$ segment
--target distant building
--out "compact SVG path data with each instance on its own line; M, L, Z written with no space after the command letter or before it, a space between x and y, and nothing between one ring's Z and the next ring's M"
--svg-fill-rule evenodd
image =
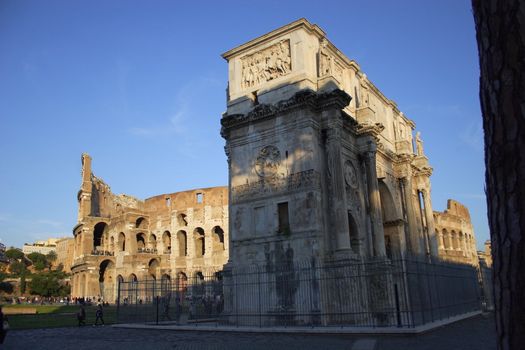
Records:
M0 263L8 264L9 260L5 255L6 250L6 246L2 243L0 243Z
M485 250L483 251L479 251L477 252L479 260L480 266L483 266L488 268L492 268L492 261L491 246L491 242L490 240L486 240L484 244L485 248Z
M75 242L73 237L69 238L64 238L57 241L56 246L56 250L57 258L54 264L55 267L62 264L63 268L63 271L68 273L71 272L71 266L73 261L74 251L74 246Z
M52 251L56 251L57 243L60 239L61 238L50 238L44 241L37 241L32 244L24 244L22 251L26 255L36 252L46 255L50 252Z

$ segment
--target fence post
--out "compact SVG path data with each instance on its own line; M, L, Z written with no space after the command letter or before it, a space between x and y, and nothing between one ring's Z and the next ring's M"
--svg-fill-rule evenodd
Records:
M397 326L399 327L403 326L401 324L401 318L400 307L399 298L398 285L396 284L394 284L395 299L395 303L397 320Z
M156 296L156 325L160 324L159 323L159 296Z
M259 323L259 325L260 329L262 327L262 323L261 304L261 291L260 272L258 267L256 268L257 276L258 302Z
M117 322L120 323L120 300L121 286L121 282L119 279L118 283L117 292Z

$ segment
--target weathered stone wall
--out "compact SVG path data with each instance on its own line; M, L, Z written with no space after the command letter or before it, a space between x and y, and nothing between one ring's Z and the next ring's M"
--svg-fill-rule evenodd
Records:
M171 279L193 277L198 273L209 274L220 271L228 259L228 192L226 187L207 188L154 196L143 201L126 195L115 195L105 182L91 174L91 158L87 155L83 155L83 182L79 195L79 221L74 230L74 253L72 271L72 297L103 298L111 303L116 300L118 280L129 282L133 281L154 280L167 284Z

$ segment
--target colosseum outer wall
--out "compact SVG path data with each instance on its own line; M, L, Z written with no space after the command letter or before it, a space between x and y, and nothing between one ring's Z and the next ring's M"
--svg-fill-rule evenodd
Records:
M73 230L75 239L72 272L72 297L100 298L113 303L116 298L118 281L130 282L148 280L156 280L165 285L175 278L201 277L220 271L228 259L228 196L227 187L218 187L192 190L154 196L143 201L127 195L114 195L107 184L91 173L91 158L86 154L82 154L82 184L78 196L79 206L78 223Z

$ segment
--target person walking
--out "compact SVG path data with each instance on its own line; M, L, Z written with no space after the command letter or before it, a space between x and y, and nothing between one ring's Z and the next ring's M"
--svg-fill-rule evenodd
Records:
M101 321L101 325L105 325L103 318L103 308L101 304L99 304L97 309L96 311L96 315L95 324L93 325L97 326L99 320Z
M86 313L85 309L83 304L82 303L78 312L77 311L77 315L78 325L79 327L85 325Z

